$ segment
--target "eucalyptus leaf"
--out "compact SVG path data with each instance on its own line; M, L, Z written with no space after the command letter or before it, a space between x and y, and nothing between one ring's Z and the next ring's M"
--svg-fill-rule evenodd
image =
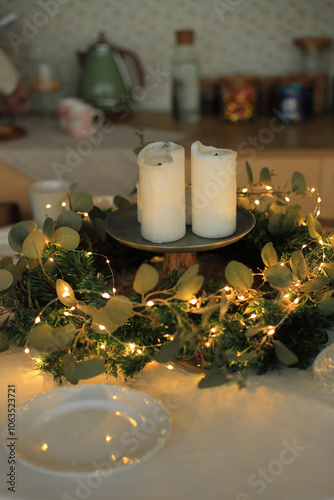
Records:
M287 210L287 204L282 202L278 200L275 201L269 205L268 209L272 214L279 213L285 214Z
M300 250L293 252L290 259L290 263L291 269L293 273L299 280L303 280L307 277L309 270L308 264L307 263L302 252Z
M95 227L93 222L89 220L83 220L82 226L84 230L93 232L95 231Z
M281 213L274 213L274 214L270 216L268 223L268 230L272 235L277 236L281 235L284 232L283 227L283 222L285 218L285 214Z
M176 286L178 286L182 283L194 277L195 276L197 276L199 269L199 264L195 264L195 265L186 270L179 279L176 284Z
M83 192L74 192L70 198L71 207L74 212L77 212L88 213L92 210L94 206L92 198L92 196L87 193Z
M247 329L245 332L245 336L248 338L252 337L265 330L265 329L269 327L266 325L262 325L260 326L256 326L247 328Z
M272 242L268 242L262 249L261 254L262 261L263 261L266 267L269 267L278 263L278 259L276 250L275 250Z
M27 337L27 345L34 348L40 352L49 353L58 350L56 345L52 334L54 329L49 325L44 324L35 326L28 334Z
M253 185L253 175L252 170L248 161L246 161L246 171L248 179L248 185L251 186Z
M94 315L92 319L92 326L93 330L101 334L102 333L109 334L107 333L112 333L118 329L119 325L115 324L112 320L108 313L108 310L104 307L100 309L94 314Z
M74 292L71 286L65 281L61 279L57 279L56 284L56 291L58 298L61 302L63 304L67 307L71 307L76 306L77 302Z
M58 348L61 351L71 346L75 337L76 333L76 328L74 324L70 323L66 324L68 325L60 326L54 329L52 336L55 344Z
M242 196L238 196L237 199L237 205L242 207L246 209L247 210L252 210L254 209L254 205L250 200L248 197Z
M177 355L180 348L180 340L178 336L177 335L174 339L174 340L166 342L159 350L155 355L153 359L160 363L165 363L170 361Z
M57 228L64 227L64 226L69 227L78 232L81 230L82 224L82 216L77 213L73 211L65 211L59 215L57 219Z
M78 310L82 311L84 314L93 318L94 316L98 311L98 309L94 306L87 304L86 303L82 301L78 301L76 306Z
M4 332L2 330L0 333L0 353L5 351L8 350L9 346L8 340Z
M105 365L105 361L100 358L93 358L86 360L73 363L73 374L75 379L83 380L92 378L99 375L104 372Z
M313 217L312 213L309 213L307 220L307 224L310 236L314 239L320 239L320 235L317 231L316 229L314 217Z
M268 282L272 285L278 288L286 288L290 286L294 282L294 278L290 270L284 265L277 264L268 268L264 271L264 275Z
M260 184L265 186L271 183L271 175L269 169L266 167L265 167L261 169L260 174Z
M14 251L21 252L23 243L27 236L33 231L37 231L37 225L32 221L22 221L17 223L11 228L9 232L8 239L9 244Z
M39 267L40 263L39 259L27 259L28 263L30 269L37 269L35 268Z
M232 259L227 265L225 271L225 275L228 282L231 286L240 290L248 290L252 287L254 279L252 274L249 268L243 264Z
M22 251L25 256L31 259L41 259L46 242L44 234L38 231L32 231L25 239L22 245Z
M71 228L67 227L59 227L55 232L53 238L53 242L54 244L63 248L68 251L75 250L78 246L80 242L80 237L79 233Z
M228 310L229 306L229 302L226 295L224 291L222 291L221 294L220 306L219 317L219 321L223 321L222 320Z
M315 219L315 228L316 230L319 234L322 233L322 226L319 220L317 219Z
M226 368L222 368L214 367L215 368L211 368L201 380L198 385L200 389L219 386L223 385L229 382L229 378L228 377Z
M9 264L13 264L13 258L9 256L5 257L3 257L0 261L0 268L4 268Z
M208 305L207 306L199 308L199 309L195 308L192 310L191 311L192 314L209 315L220 308L220 304L218 303L214 304Z
M334 314L334 298L326 298L318 303L318 308L322 314L326 315L330 315Z
M7 270L3 269L1 269L0 272L0 292L1 292L8 289L12 284L13 282L13 276L11 272Z
M319 276L305 283L301 286L302 291L305 293L310 293L316 291L322 290L329 282L329 279L325 276Z
M79 379L75 377L74 372L74 363L72 355L71 357L66 358L64 357L62 362L63 368L63 372L66 379L73 385L74 385L78 384L79 380Z
M283 364L287 365L291 365L295 364L299 361L298 360L297 356L280 341L276 340L273 341L274 346L274 350L277 357Z
M46 242L48 243L52 241L54 232L54 222L52 218L48 217L47 217L44 222L43 227L43 234L44 234L46 238Z
M119 195L116 195L113 200L114 205L118 208L121 208L126 206L130 204L130 201L127 199Z
M297 225L298 226L299 226L304 222L305 218L302 213L300 208L294 207L288 207L284 218L282 227L284 232L290 231L294 231Z
M322 266L322 268L328 277L333 281L334 279L334 264L328 263L324 263Z
M316 302L319 302L327 298L327 291L325 290L316 290L314 293L314 298Z
M292 178L292 191L297 194L304 195L307 189L305 179L303 175L299 172L294 172Z
M130 317L132 313L132 303L130 299L126 297L121 295L117 295L110 298L110 299L107 303L104 308L109 316L112 322L118 326L123 325Z
M133 285L134 290L139 294L144 295L155 287L158 283L159 279L159 275L157 270L153 267L149 265L144 263L138 269L136 273Z
M3 269L11 273L13 277L13 285L16 286L16 283L17 285L19 279L19 275L18 271L17 266L12 263L10 263L5 266L4 267ZM0 279L0 289L1 287L1 277ZM0 272L0 277L1 275L1 270Z
M176 287L175 298L179 300L187 301L191 299L195 295L196 295L202 286L204 281L204 277L199 275L195 275L185 281L183 281Z
M21 257L18 261L16 265L16 269L18 274L18 279L21 280L25 271L27 267L27 261L26 257Z

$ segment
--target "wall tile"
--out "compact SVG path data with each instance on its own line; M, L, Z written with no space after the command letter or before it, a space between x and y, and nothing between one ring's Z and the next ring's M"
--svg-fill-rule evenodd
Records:
M19 46L20 56L25 61L28 72L37 56L54 61L61 67L64 82L63 95L75 93L80 72L75 55L78 49L92 43L102 29L113 44L135 51L139 56L144 67L149 66L153 68L159 63L164 69L169 67L174 41L174 31L184 28L194 29L196 33L196 50L201 63L202 75L215 76L237 72L264 75L295 71L299 66L299 53L291 41L298 36L334 36L334 0L279 0L170 0L70 0L64 5L60 5L57 0L24 1L20 0L1 0L0 16L11 11L16 12L21 19L17 26L19 35L27 19L34 24L43 5L53 5L59 12L49 19L45 27L37 29L37 34ZM155 91L150 92L141 107L145 109L168 109L170 97L169 82L165 80Z

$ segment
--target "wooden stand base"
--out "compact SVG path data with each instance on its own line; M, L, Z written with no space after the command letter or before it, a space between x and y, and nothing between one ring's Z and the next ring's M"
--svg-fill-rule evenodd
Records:
M178 269L180 271L181 269L186 270L191 267L197 263L197 252L181 252L179 253L164 253L163 274L167 274L171 273L174 269Z

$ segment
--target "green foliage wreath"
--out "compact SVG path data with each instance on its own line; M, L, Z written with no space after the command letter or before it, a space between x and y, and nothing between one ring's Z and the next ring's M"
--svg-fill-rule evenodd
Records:
M233 247L234 260L227 262L224 282L204 282L197 265L180 274L176 271L160 280L157 270L147 263L142 263L136 273L133 284L133 294L129 297L117 293L114 273L121 255L125 262L133 250L121 247L107 236L104 229L105 213L93 206L92 198L86 193L77 192L68 195L69 210L58 217L57 222L47 217L41 232L32 221L19 222L9 232L9 244L17 253L18 261L7 258L0 260L1 313L3 317L0 334L0 351L6 350L11 343L22 347L34 358L38 369L51 373L60 384L65 378L73 384L104 372L116 376L121 372L130 378L153 360L164 363L171 368L175 362L187 363L205 371L199 387L206 387L236 380L242 387L246 368L254 367L261 373L284 364L306 368L328 340L326 331L334 325L334 237L322 235L317 218L320 212L320 197L308 188L302 175L294 172L290 191L272 187L272 173L262 168L259 182L255 184L250 166L246 165L250 184L239 192L239 203L255 212L257 221L256 228L247 237L247 256L241 241ZM291 205L289 197L313 195L317 197L315 213L304 217L299 205ZM271 203L259 210L269 195Z

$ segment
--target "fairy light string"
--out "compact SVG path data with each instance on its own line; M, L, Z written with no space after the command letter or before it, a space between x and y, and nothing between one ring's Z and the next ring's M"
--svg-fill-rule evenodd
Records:
M94 354L107 356L107 362L116 363L130 369L135 358L143 358L136 366L141 367L151 360L154 352L171 342L182 332L183 338L189 338L189 344L183 347L183 353L192 353L198 356L204 366L210 367L221 356L220 349L233 350L238 362L229 354L232 366L244 367L248 365L247 356L255 353L261 356L275 343L285 325L296 312L303 309L308 300L314 302L314 298L303 291L303 280L296 280L288 287L277 292L275 298L273 290L269 291L267 279L263 274L262 284L257 289L239 290L228 284L221 285L212 292L197 293L191 298L180 305L175 299L175 281L171 281L169 287L148 292L140 299L132 299L132 314L126 324L111 332L102 322L93 324L93 319L74 305L70 307L58 306L59 296L53 299L43 306L34 318L34 327L48 323L53 313L55 324L75 324L77 332L73 343L66 351L81 359ZM307 280L326 275L324 268L324 263L333 260L333 246L328 238L322 236L317 239L304 239L300 249L309 257L310 267ZM84 263L84 256L94 259L102 258L110 274L102 277L109 281L104 290L86 289L73 287L73 293L85 299L87 306L100 303L93 299L98 297L106 302L117 295L115 277L110 261L106 255L92 251L73 250ZM242 189L239 195L248 196L254 200L255 205L259 206L266 195L281 200L288 204L293 193L278 191L270 184ZM48 258L55 266L62 279L67 278L62 266L67 257L59 254L55 248ZM56 374L56 366L45 355L35 358L40 369L51 369ZM321 207L321 199L314 188L307 190L307 194L317 196L314 219L319 218ZM224 292L227 299L228 306L221 319L219 302ZM248 328L261 328L254 336L244 339ZM282 266L289 267L289 255L283 255L278 263ZM215 309L206 320L201 310L211 306ZM64 290L62 297L66 300L70 295L69 291ZM174 367L172 362L164 364L169 371ZM261 272L252 272L254 278L261 276ZM30 348L25 346L25 351L29 356ZM90 278L93 287L98 282ZM57 371L61 364L61 354L58 363ZM82 212L82 217L88 217L88 213ZM145 334L140 333L145 324ZM97 326L98 331L93 331L92 326ZM149 334L149 325L155 325L151 330Z

